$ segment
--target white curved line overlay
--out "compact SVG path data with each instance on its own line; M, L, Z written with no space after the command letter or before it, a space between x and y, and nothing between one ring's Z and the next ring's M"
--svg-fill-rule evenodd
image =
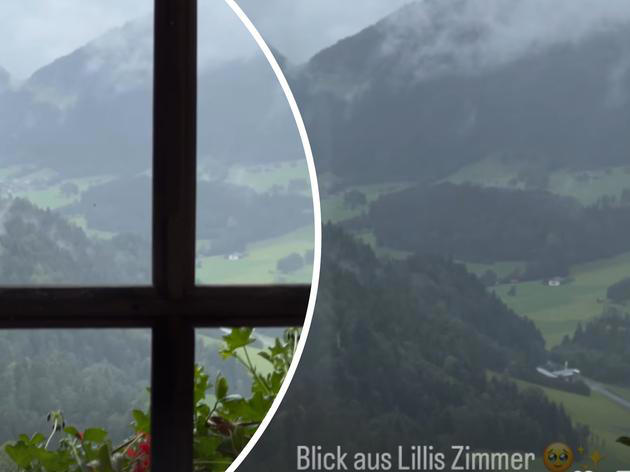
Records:
M304 122L297 103L287 80L271 50L257 29L235 0L225 0L247 29L265 56L285 94L297 126L307 162L313 199L314 217L314 253L313 270L310 296L306 315L300 339L290 367L278 394L262 422L250 441L236 459L228 468L226 472L234 472L252 450L270 423L282 401L293 378L303 352L310 328L317 296L319 281L321 262L322 230L321 225L321 210L319 190L312 150Z

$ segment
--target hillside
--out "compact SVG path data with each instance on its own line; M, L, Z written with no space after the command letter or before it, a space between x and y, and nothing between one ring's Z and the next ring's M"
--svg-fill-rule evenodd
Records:
M1 199L0 204L0 283L7 285L103 285L148 284L150 279L150 247L147 241L130 234L117 235L108 240L90 239L81 228L70 223L58 214L49 210L41 210L26 200L22 199Z
M416 257L400 263L386 263L378 260L368 246L355 241L336 226L325 227L321 282L311 334L301 363L283 405L245 468L254 464L258 470L285 470L293 463L296 444L320 444L328 448L340 443L345 450L388 450L398 444L432 444L438 449L453 444L467 444L480 449L503 450L539 450L553 438L562 438L573 444L582 440L584 431L577 431L561 408L549 402L536 389L520 393L515 384L486 378L485 369L505 370L517 365L535 365L544 355L542 337L533 324L510 311L461 266L438 257Z
M558 168L589 169L626 163L629 140L624 125L630 118L630 104L627 99L629 36L621 20L610 19L606 27L597 24L587 31L581 31L547 40L550 33L537 40L531 31L536 31L535 15L526 16L518 25L518 2L505 2L495 15L485 15L479 2L413 2L377 24L341 41L313 57L294 80L312 135L320 166L353 183L363 183L412 178L422 181L442 178L462 167L490 156L501 156L515 161L541 162L542 168L549 171ZM522 37L509 35L511 25L517 31L525 31ZM497 26L502 20L508 24L503 30Z
M556 358L569 361L573 365L580 365L582 372L590 378L604 382L629 385L630 381L630 315L626 314L615 309L611 308L607 311L584 324L579 324L572 336L565 336L561 344L554 349L553 354Z
M152 139L153 62L152 24L149 17L126 23L38 70L17 89L0 96L0 165L34 165L56 171L64 178L91 175L118 175L133 176L150 168ZM198 148L201 165L209 161L257 164L299 159L303 157L302 147L286 100L268 63L250 38L251 46L246 54L204 62L199 69L199 135ZM279 62L284 62L282 55L278 53ZM0 92L3 79L0 73Z
M623 235L630 231L630 206L605 200L589 206L582 205L574 198L558 196L545 190L524 190L444 183L435 185L420 185L380 197L370 204L364 217L354 222L373 230L379 245L411 252L442 254L469 262L492 263L510 261L525 261L527 266L522 270L517 270L502 279L534 280L568 275L570 266L577 264L618 255L630 250L630 243Z

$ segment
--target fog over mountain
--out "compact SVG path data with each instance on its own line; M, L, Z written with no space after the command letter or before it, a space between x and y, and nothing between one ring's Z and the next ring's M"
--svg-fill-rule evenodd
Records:
M0 23L2 27L0 34L0 64L6 68L16 80L21 81L26 79L38 68L61 56L69 53L112 28L119 26L128 19L142 16L150 12L152 7L152 0L138 0L131 2L124 0L109 0L105 2L86 2L67 0L34 0L27 2L4 2L0 11Z
M82 2L78 0L32 0L26 4L22 2L8 2L0 10L0 63L18 80L25 80L37 69L78 48L98 36L130 19L149 14L152 9L152 0L140 0L132 2L125 0L110 0L106 2ZM322 48L373 23L407 2L407 0L363 0L359 9L355 1L321 0L317 2L296 2L285 0L271 0L263 2L256 0L240 0L240 4L267 40L282 50L293 62L303 62ZM212 0L200 0L198 7L201 21L199 31L200 43L208 43L207 37L223 38L217 44L215 54L234 58L233 49L252 48L251 40L238 37L238 33L244 31L239 21L224 2Z
M616 344L605 343L610 319L603 317L583 328L579 323L609 307L608 291L627 287L630 221L629 147L630 88L630 0L422 0L402 6L400 0L366 0L355 20L350 16L358 2L299 2L243 0L244 7L275 49L304 114L322 183L323 218L333 220L324 230L322 278L311 338L285 405L266 434L271 460L255 460L253 470L292 470L296 444L340 442L363 451L397 446L401 437L418 444L468 444L482 451L540 449L553 440L585 445L591 424L540 391L516 388L512 378L537 381L535 368L552 356L607 379L628 381L628 329L617 330ZM0 282L15 284L146 284L150 279L152 100L152 21L145 15L72 46L28 76L15 72L18 60L0 70ZM199 165L196 272L199 283L239 283L237 269L271 283L289 283L300 270L310 275L312 203L300 162L304 155L287 102L268 64L245 29L223 2L200 2ZM0 443L36 429L47 411L69 402L69 420L105 426L123 438L129 421L127 412L148 380L148 355L134 336L105 338L104 352L113 353L108 370L93 339L61 334L42 344L42 335L0 339ZM587 399L588 386L559 381L549 388L578 391ZM592 196L558 191L567 180L578 187L592 187ZM196 343L207 360L217 343ZM499 185L487 175L498 168L507 176ZM484 162L476 182L464 171ZM346 426L367 421L362 435ZM305 61L295 60L321 48L325 37L327 46ZM551 174L563 174L566 179L552 187ZM230 384L242 377L227 369ZM343 16L325 25L333 10ZM301 268L284 270L296 257ZM621 417L613 413L616 439Z
M479 73L519 59L528 54L540 52L554 45L565 44L577 46L594 34L623 28L630 19L630 4L622 0L599 2L588 0L489 0L426 0L410 4L380 22L376 28L385 37L379 51L385 56L393 54L399 57L400 64L413 69L418 79L451 73L468 74Z
M590 161L581 143L565 139L568 134L596 133L611 150L599 158L611 162L619 159L621 123L627 109L630 51L623 27L630 19L630 9L623 0L603 2L559 0L512 1L425 0L409 4L372 26L320 52L301 68L286 66L312 132L320 166L334 162L333 169L342 174L355 172L358 158L393 162L388 172L400 175L425 164L425 159L439 162L439 169L428 170L431 176L444 174L465 163L493 153L552 155L552 160L566 163L568 154L579 153L572 161ZM20 88L0 98L0 160L43 165L65 173L139 173L149 168L151 139L152 23L149 15L112 30L35 72ZM203 3L200 12L200 156L206 158L261 162L296 158L302 154L293 121L276 80L245 29L226 5L219 7ZM533 118L540 125L539 133L528 128L530 139L518 133ZM256 8L245 4L253 18L263 14ZM585 97L583 109L573 98L577 93ZM496 99L497 87L505 89L499 104ZM263 131L259 125L262 120L273 125ZM298 16L304 13L297 5L291 12ZM433 105L446 103L437 115ZM242 141L244 133L254 138ZM594 108L602 115L591 116ZM484 128L493 136L484 137Z
M491 156L542 161L547 165L585 168L624 161L629 143L624 125L630 117L630 107L627 100L630 89L630 36L627 32L628 8L614 1L590 17L575 7L575 2L553 2L563 14L541 8L550 2L534 2L540 7L537 11L526 2L471 2L456 0L416 2L407 6L373 26L326 49L310 60L295 80L320 165L354 181L382 181L383 175L404 180L410 175L429 180L443 177L464 165ZM575 28L562 27L568 20Z
M8 72L4 68L0 66L0 93L1 93L7 90L10 84L10 76Z
M146 17L113 30L71 53L38 70L16 90L0 98L0 158L6 162L23 164L32 163L58 171L63 175L136 174L150 168L152 111L152 18ZM302 152L292 115L273 73L249 35L248 45L220 53L220 39L200 43L199 116L200 158L258 162L300 159ZM235 26L244 30L236 18ZM242 135L250 136L244 141Z

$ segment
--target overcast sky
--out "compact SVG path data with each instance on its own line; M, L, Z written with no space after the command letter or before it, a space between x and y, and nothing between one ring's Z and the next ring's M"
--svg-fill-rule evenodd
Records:
M8 70L15 78L22 79L27 77L38 68L63 55L67 54L103 33L132 19L146 15L152 11L152 0L21 0L0 2L0 66ZM241 5L271 44L295 61L302 61L322 48L339 39L355 32L379 19L406 2L406 0L241 0ZM211 2L221 0L200 0L203 7Z
M61 56L69 53L105 32L130 20L150 15L153 0L21 0L0 2L0 66L6 69L17 79L24 79L38 68ZM375 22L408 2L408 0L240 0L241 5L270 44L295 62L302 62L321 49ZM472 17L491 27L494 47L487 50L494 54L510 54L530 43L580 36L591 28L594 23L630 19L630 0L461 0L468 5L463 16ZM254 42L222 0L199 0L201 21L200 38L202 56L229 56L255 47ZM423 18L413 15L405 20L413 28L423 28ZM451 9L447 0L420 0L429 4L439 4L441 8Z

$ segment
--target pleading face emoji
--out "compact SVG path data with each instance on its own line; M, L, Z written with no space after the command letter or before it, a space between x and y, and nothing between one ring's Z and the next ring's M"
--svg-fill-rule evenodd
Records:
M552 443L545 449L543 459L545 465L548 470L552 472L566 472L571 466L573 464L574 458L573 452L570 447L563 443Z

